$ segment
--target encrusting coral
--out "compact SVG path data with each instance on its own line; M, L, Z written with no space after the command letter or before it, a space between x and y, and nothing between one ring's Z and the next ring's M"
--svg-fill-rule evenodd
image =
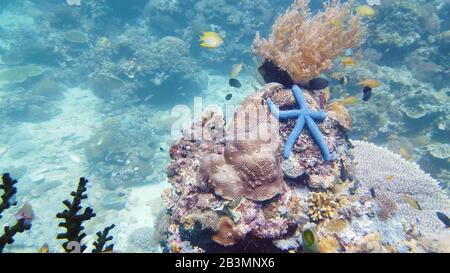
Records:
M216 235L212 236L212 240L223 246L230 246L234 245L242 239L242 236L239 231L237 231L233 222L229 217L223 216L225 217L220 218L219 221L219 231Z
M366 26L362 23L360 15L353 15L351 12L352 1L342 4L337 0L324 3L324 11L312 16L308 8L309 0L296 0L286 12L286 13L278 18L272 28L272 32L268 39L262 39L258 32L253 45L253 52L266 60L270 60L280 68L288 72L288 73L295 82L299 82L308 80L318 76L322 72L330 68L334 59L343 53L344 49L358 47L361 43L366 32Z

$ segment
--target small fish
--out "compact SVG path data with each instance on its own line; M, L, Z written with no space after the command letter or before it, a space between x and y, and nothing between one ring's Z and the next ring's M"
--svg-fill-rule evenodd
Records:
M233 64L232 67L232 69L230 73L230 78L236 78L242 70L244 66L243 60L241 60L241 63L237 64Z
M440 220L445 224L446 228L449 228L450 226L450 220L444 213L440 212L436 212L436 214L439 219Z
M15 216L16 220L18 220L25 219L25 223L30 224L32 224L31 223L35 216L31 205L27 202L25 202L25 203L19 210L16 214Z
M409 204L412 207L418 210L422 210L421 206L419 204L416 200L411 197L407 195L406 194L403 198L405 202Z
M344 85L346 85L349 79L349 77L343 73L341 72L333 72L331 75L332 78L336 79L339 83L339 84Z
M337 18L332 18L330 21L331 24L337 27L341 28L343 25L343 24L342 20L336 19Z
M372 198L376 198L376 195L375 190L372 186L370 189L370 191Z
M370 18L374 16L376 12L375 11L371 6L367 5L361 5L356 8L357 13L358 13L363 16L366 16Z
M291 249L292 250L288 250L288 253L296 253L296 251Z
M203 32L201 38L200 36L200 41L203 43L199 44L203 47L210 48L216 48L223 44L223 40L219 35L218 33L214 32Z
M394 179L394 175L387 175L386 178L386 180L391 181Z
M401 147L399 150L400 155L407 160L412 160L412 157L406 149Z
M164 148L163 147L159 147L159 150L162 152L164 152Z
M381 84L378 80L372 79L366 79L361 81L357 84L364 86L370 87L371 88L375 88L381 86Z
M228 102L232 97L232 94L230 93L226 95L225 98Z
M340 161L341 165L340 172L340 178L342 181L346 181L347 179L347 172L346 168L342 159Z
M241 84L239 80L232 78L229 80L229 84L231 87L240 88L241 86Z
M348 76L344 76L346 75L343 76L340 78L338 80L341 85L346 85L348 81Z
M371 88L367 86L366 85L363 89L363 93L362 100L364 101L368 101L370 99L372 92L372 88Z
M49 247L47 243L46 243L39 249L39 253L49 253Z
M355 104L359 101L357 97L355 96L349 96L349 97L339 100L339 102L345 105L351 105Z
M309 90L321 90L327 87L328 87L329 83L326 79L322 78L315 78L311 80L308 83Z
M345 56L347 57L343 57L341 61L342 66L351 66L349 67L356 65L356 61L351 57L349 56Z

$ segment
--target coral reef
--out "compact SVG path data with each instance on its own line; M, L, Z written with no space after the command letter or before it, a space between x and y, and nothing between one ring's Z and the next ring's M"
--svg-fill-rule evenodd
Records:
M267 40L263 39L257 34L254 43L253 52L267 60L271 60L280 68L288 72L292 79L297 82L305 81L316 77L321 73L331 67L334 59L343 53L344 49L359 47L362 42L366 29L359 15L351 15L351 9L352 1L342 4L335 0L324 4L324 11L312 16L308 8L309 1L305 0L296 0L286 12L286 13L279 17L272 27L272 32Z
M448 199L433 179L426 175L415 165L386 150L365 142L355 141L348 143L345 137L346 130L334 117L326 118L319 126L330 150L336 154L338 160L323 162L321 153L312 137L306 134L295 141L302 143L301 149L293 147L290 158L283 161L278 142L273 153L274 164L283 170L283 190L274 194L270 188L260 188L271 194L259 199L244 195L237 167L232 164L241 154L252 155L256 140L237 140L233 137L239 136L239 115L255 106L266 107L252 112L262 114L262 123L253 123L249 118L246 133L259 128L259 133L279 142L285 139L295 126L294 122L280 123L278 127L268 127L266 121L274 117L267 111L269 100L275 102L282 109L289 109L296 104L294 94L280 84L272 83L264 86L258 91L247 98L237 110L225 135L210 132L223 127L224 122L219 114L204 113L202 119L195 122L171 148L171 162L168 167L168 178L175 191L164 195L166 207L170 213L165 249L170 252L248 251L248 241L259 246L259 251L270 249L320 252L406 252L410 244L421 244L420 249L433 246L425 239L431 233L446 233L445 228L435 214L436 210L448 213ZM315 94L304 90L305 102L310 109L324 109L332 112L327 100L321 100L321 92ZM317 247L302 245L302 234L311 228L315 230ZM204 131L205 135L212 136L207 139L192 139L193 130ZM255 172L261 177L274 173L273 168L264 168ZM414 208L405 196L415 199L421 208ZM412 229L415 236L406 238ZM439 251L444 251L445 246L438 246ZM268 142L260 141L261 147ZM209 217L200 217L205 213Z

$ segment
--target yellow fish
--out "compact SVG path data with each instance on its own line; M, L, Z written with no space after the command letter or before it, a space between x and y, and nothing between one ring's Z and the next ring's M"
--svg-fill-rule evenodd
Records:
M394 175L387 175L386 178L388 181L392 181L394 179Z
M407 195L406 194L403 198L405 202L406 202L412 207L418 210L422 210L421 207L417 201L411 197Z
M356 61L351 57L347 56L348 57L343 57L341 63L344 66L352 66L356 65Z
M230 74L230 78L234 78L233 79L237 77L242 70L244 66L244 64L242 60L241 59L241 63L237 64L233 64L232 67L231 73Z
M342 20L340 20L333 18L334 19L330 19L332 20L330 21L332 25L333 25L340 28L344 25L343 24Z
M48 244L45 243L39 250L39 253L49 253L49 249Z
M337 102L341 102L339 103L346 105L351 105L355 104L359 101L357 97L355 96L349 96L349 97L342 99Z
M204 34L200 37L200 41L202 42L200 45L207 48L216 48L223 44L223 40L219 35L218 33L214 32L204 32L201 34Z
M400 155L407 160L412 160L412 157L407 150L401 147L399 150Z
M366 16L370 18L374 16L376 12L375 11L371 6L365 5L361 5L356 8L356 12L363 16Z
M381 83L378 81L374 79L366 79L361 81L357 84L364 86L370 87L371 88L375 88L381 86Z

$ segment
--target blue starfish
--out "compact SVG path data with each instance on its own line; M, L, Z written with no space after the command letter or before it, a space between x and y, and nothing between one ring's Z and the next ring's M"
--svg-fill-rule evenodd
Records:
M327 114L323 111L314 112L309 110L304 96L298 85L294 85L292 89L295 98L299 107L299 109L280 111L276 105L268 98L268 105L271 112L278 120L285 120L293 118L297 118L295 126L288 138L285 145L284 152L284 158L286 159L290 157L291 150L297 139L299 137L306 122L306 124L312 137L320 148L325 161L330 161L330 153L322 135L314 120L323 121Z

